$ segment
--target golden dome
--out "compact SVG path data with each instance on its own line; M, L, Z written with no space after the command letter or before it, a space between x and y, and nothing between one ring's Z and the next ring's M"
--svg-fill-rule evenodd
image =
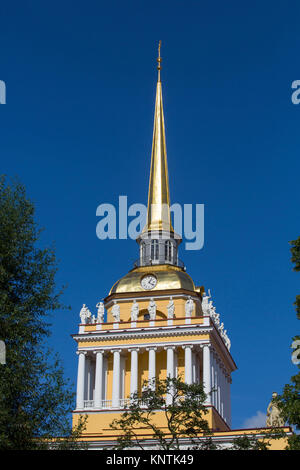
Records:
M109 294L122 293L145 292L149 292L174 289L183 289L194 292L197 290L191 277L182 269L175 266L165 265L161 265L159 266L148 266L136 268L131 271L114 284ZM149 290L144 289L141 285L141 279L147 274L152 274L157 279L157 283L153 289Z

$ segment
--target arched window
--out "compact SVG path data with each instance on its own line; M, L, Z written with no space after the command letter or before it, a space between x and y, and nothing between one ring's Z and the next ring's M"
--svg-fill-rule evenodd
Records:
M151 259L154 260L158 260L159 256L159 249L158 240L152 240L151 243Z
M172 245L170 241L168 241L170 240L166 241L165 246L165 260L171 262L172 258Z
M142 242L142 261L144 262L146 258L146 246L145 242Z

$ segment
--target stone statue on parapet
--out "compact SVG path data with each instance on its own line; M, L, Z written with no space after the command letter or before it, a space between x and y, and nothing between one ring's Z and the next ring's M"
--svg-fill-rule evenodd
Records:
M227 334L225 336L225 343L229 351L230 351L231 346L231 342Z
M191 317L193 313L194 309L194 302L191 297L192 296L189 296L185 304L185 309L186 317Z
M156 316L156 304L153 298L151 298L148 306L148 310L150 318L150 320L155 320Z
M104 319L104 314L105 310L104 308L104 304L103 302L99 302L96 304L97 312L97 322L99 323L103 323Z
M84 324L89 323L91 320L91 316L92 316L90 311L87 307L86 304L83 304L83 306L80 311L80 315L81 323Z
M220 322L220 314L216 313L215 307L214 309L213 316L212 314L213 319L219 328Z
M210 288L208 291L208 295L204 292L202 300L202 310L204 315L209 315L210 313L210 303L208 302L211 297Z
M202 310L204 315L208 315L211 317L215 324L219 332L225 343L226 347L230 350L231 344L230 340L227 334L227 330L224 329L224 322L220 323L220 314L217 313L214 305L212 300L208 301L211 297L211 293L209 289L208 291L208 295L207 296L204 292L202 303Z
M272 399L268 406L267 411L266 426L269 427L281 427L285 425L284 420L282 416L281 410L279 408L277 399L278 395L275 391L272 394Z
M135 322L136 321L138 320L139 310L139 306L136 300L134 299L131 310L131 321Z
M120 307L117 303L115 300L111 312L115 322L119 322L120 320Z
M228 350L230 350L231 344L231 342L228 336L226 328L223 332L222 336L226 346Z
M167 306L168 318L168 319L172 319L174 317L175 307L174 302L172 297L171 296L168 304Z

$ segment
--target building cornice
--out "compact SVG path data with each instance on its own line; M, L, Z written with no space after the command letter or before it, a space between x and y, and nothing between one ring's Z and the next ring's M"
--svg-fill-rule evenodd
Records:
M84 342L94 342L101 341L105 342L110 341L131 340L142 339L152 337L171 337L193 335L201 335L208 334L213 331L213 326L208 326L204 327L201 325L180 325L175 328L169 327L154 327L140 328L120 329L91 332L71 335L77 343Z
M190 296L196 300L203 300L200 292L183 289L165 289L167 290L144 291L140 292L140 291L133 292L127 293L129 292L119 293L113 293L104 298L105 308L113 300L120 299L118 300L128 301L139 298L140 300L147 299L151 297L162 298L169 298L170 296L174 297L186 297Z
M80 347L80 343L85 342L95 343L100 341L104 343L110 341L117 341L119 345L120 342L130 340L134 346L137 340L143 339L171 337L198 336L209 335L214 341L216 352L228 361L231 371L237 370L237 366L213 322L209 317L202 317L210 321L205 325L201 324L189 324L161 326L157 326L141 328L117 328L109 330L99 330L71 335Z

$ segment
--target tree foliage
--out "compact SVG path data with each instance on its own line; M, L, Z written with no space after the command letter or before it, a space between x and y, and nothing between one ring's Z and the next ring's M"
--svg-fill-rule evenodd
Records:
M284 386L282 395L279 398L283 415L288 424L295 426L297 433L288 438L288 443L287 450L300 450L300 437L299 433L300 429L300 367L298 364L298 373L291 377L291 383ZM300 272L300 236L297 239L290 242L291 246L291 260L294 264L293 271ZM300 319L300 295L296 295L296 300L294 304L296 308L297 318ZM293 340L300 340L300 336L298 335L293 338ZM300 359L300 353L297 358Z
M272 427L267 430L262 428L258 433L248 434L244 433L244 434L238 437L234 438L233 443L229 450L265 450L263 451L270 450L271 445L274 440L284 439L286 436L284 432L281 428Z
M293 270L299 273L300 269L300 237L297 238L297 239L290 242L291 246L291 251L292 257L291 255L291 260L294 265ZM297 316L297 317L300 321L300 295L296 295L296 300L294 304L296 308Z
M77 430L71 431L69 422L74 396L70 389L70 383L65 380L59 358L44 346L50 333L49 314L63 307L59 300L61 292L55 292L55 277L57 266L54 249L39 247L41 231L34 220L34 205L27 199L24 187L18 183L8 184L3 176L0 182L0 339L4 340L6 348L6 364L0 364L0 448L20 450L46 448L48 439L53 441L57 436L65 436L73 446Z
M234 439L233 444L230 450L269 450L270 442L265 440L266 439L259 440L253 436L245 434L242 436L238 437Z
M115 419L109 426L118 433L116 449L126 449L132 447L144 449L147 438L145 434L152 440L152 445L162 450L178 450L184 439L187 439L191 449L216 449L210 438L211 433L205 416L208 411L204 404L206 397L201 384L185 384L181 378L169 378L165 380L145 381L140 396L137 392L131 395L129 407L119 419ZM155 418L158 412L162 412L167 428L160 426ZM165 399L170 396L170 403Z

